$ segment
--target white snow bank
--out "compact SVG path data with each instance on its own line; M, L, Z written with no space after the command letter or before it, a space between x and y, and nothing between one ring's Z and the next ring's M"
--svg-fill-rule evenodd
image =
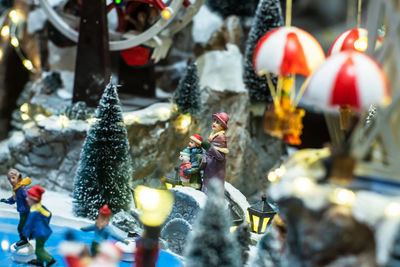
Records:
M166 121L170 118L172 111L173 106L169 103L156 103L146 108L130 112L126 112L123 114L124 118L125 125L137 124L146 125L151 125L156 123L159 121Z
M200 86L203 87L207 86L217 91L231 91L240 93L243 92L247 92L244 85L242 75L243 71L242 68L242 55L238 47L233 44L227 44L227 51L214 51L208 52L201 56L197 61L198 65L200 81Z
M206 200L206 195L201 191L194 189L190 187L183 186L179 186L171 189L172 190L181 192L190 196L199 204L200 208L203 208L205 204Z
M222 18L215 13L211 12L204 3L200 9L193 19L192 36L194 41L198 43L204 43L208 41L211 36L213 32L220 28L223 23Z
M47 19L47 17L44 11L40 8L37 8L30 12L29 11L27 22L27 30L29 34L34 34L35 32L43 29L46 21Z

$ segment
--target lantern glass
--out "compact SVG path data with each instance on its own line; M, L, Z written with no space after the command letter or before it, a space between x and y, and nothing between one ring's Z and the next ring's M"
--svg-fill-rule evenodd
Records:
M250 223L252 231L256 233L261 234L265 232L267 228L271 223L273 218L276 213L275 211L268 203L265 196L263 196L261 201L258 202L254 204L250 207L248 209L248 216Z

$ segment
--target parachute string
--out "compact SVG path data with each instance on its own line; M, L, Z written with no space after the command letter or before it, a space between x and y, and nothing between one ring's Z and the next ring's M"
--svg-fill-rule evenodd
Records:
M302 85L300 89L298 94L297 95L293 104L293 107L296 107L300 101L300 100L304 93L306 88L307 88L308 84L310 80L311 75L309 76L308 76Z
M286 3L286 27L290 27L291 26L291 22L292 6L292 0L287 0Z
M358 0L357 18L357 28L360 28L361 24L361 16L362 4L362 0Z
M273 101L275 106L277 107L279 106L279 102L277 98L276 91L273 83L269 72L266 72L265 77L266 75L268 87L270 91Z

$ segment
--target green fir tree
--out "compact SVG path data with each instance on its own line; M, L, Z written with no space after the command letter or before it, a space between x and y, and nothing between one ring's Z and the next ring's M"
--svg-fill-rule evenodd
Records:
M277 27L283 26L283 19L280 2L279 0L260 0L253 22L246 45L244 60L244 71L243 76L244 82L249 92L250 101L253 103L262 102L271 102L271 97L265 77L259 77L256 73L253 67L253 55L255 47L262 36L271 30ZM276 85L276 77L272 75L274 84Z
M186 267L237 267L242 266L239 245L233 234L229 230L231 222L229 212L224 197L224 189L221 182L216 179L211 181L207 192L208 196L204 209L201 210L193 226L193 230L188 238L185 254L186 262Z
M106 87L96 112L96 117L97 121L90 127L81 152L79 166L74 180L73 203L74 213L78 216L87 217L93 219L97 217L98 211L104 204L108 204L113 213L123 210L129 209L132 198L130 183L132 175L132 167L126 128L123 121L122 113L116 85L110 84Z
M239 245L241 252L242 262L244 266L246 262L247 262L249 254L249 249L250 251L249 245L251 244L250 231L250 227L247 221L241 223L238 227L234 233Z
M201 107L200 92L199 80L197 66L194 62L187 67L187 68L183 76L179 82L178 86L174 95L173 99L177 106L180 113L189 113L193 115L197 114L200 110Z

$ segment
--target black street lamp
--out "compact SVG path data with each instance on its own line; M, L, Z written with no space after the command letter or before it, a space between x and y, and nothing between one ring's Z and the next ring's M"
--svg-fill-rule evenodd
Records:
M266 231L267 227L271 224L274 217L276 213L276 211L268 204L266 196L262 196L262 200L258 202L257 202L248 208L248 217L251 227L252 232L259 233L257 234L262 234Z

